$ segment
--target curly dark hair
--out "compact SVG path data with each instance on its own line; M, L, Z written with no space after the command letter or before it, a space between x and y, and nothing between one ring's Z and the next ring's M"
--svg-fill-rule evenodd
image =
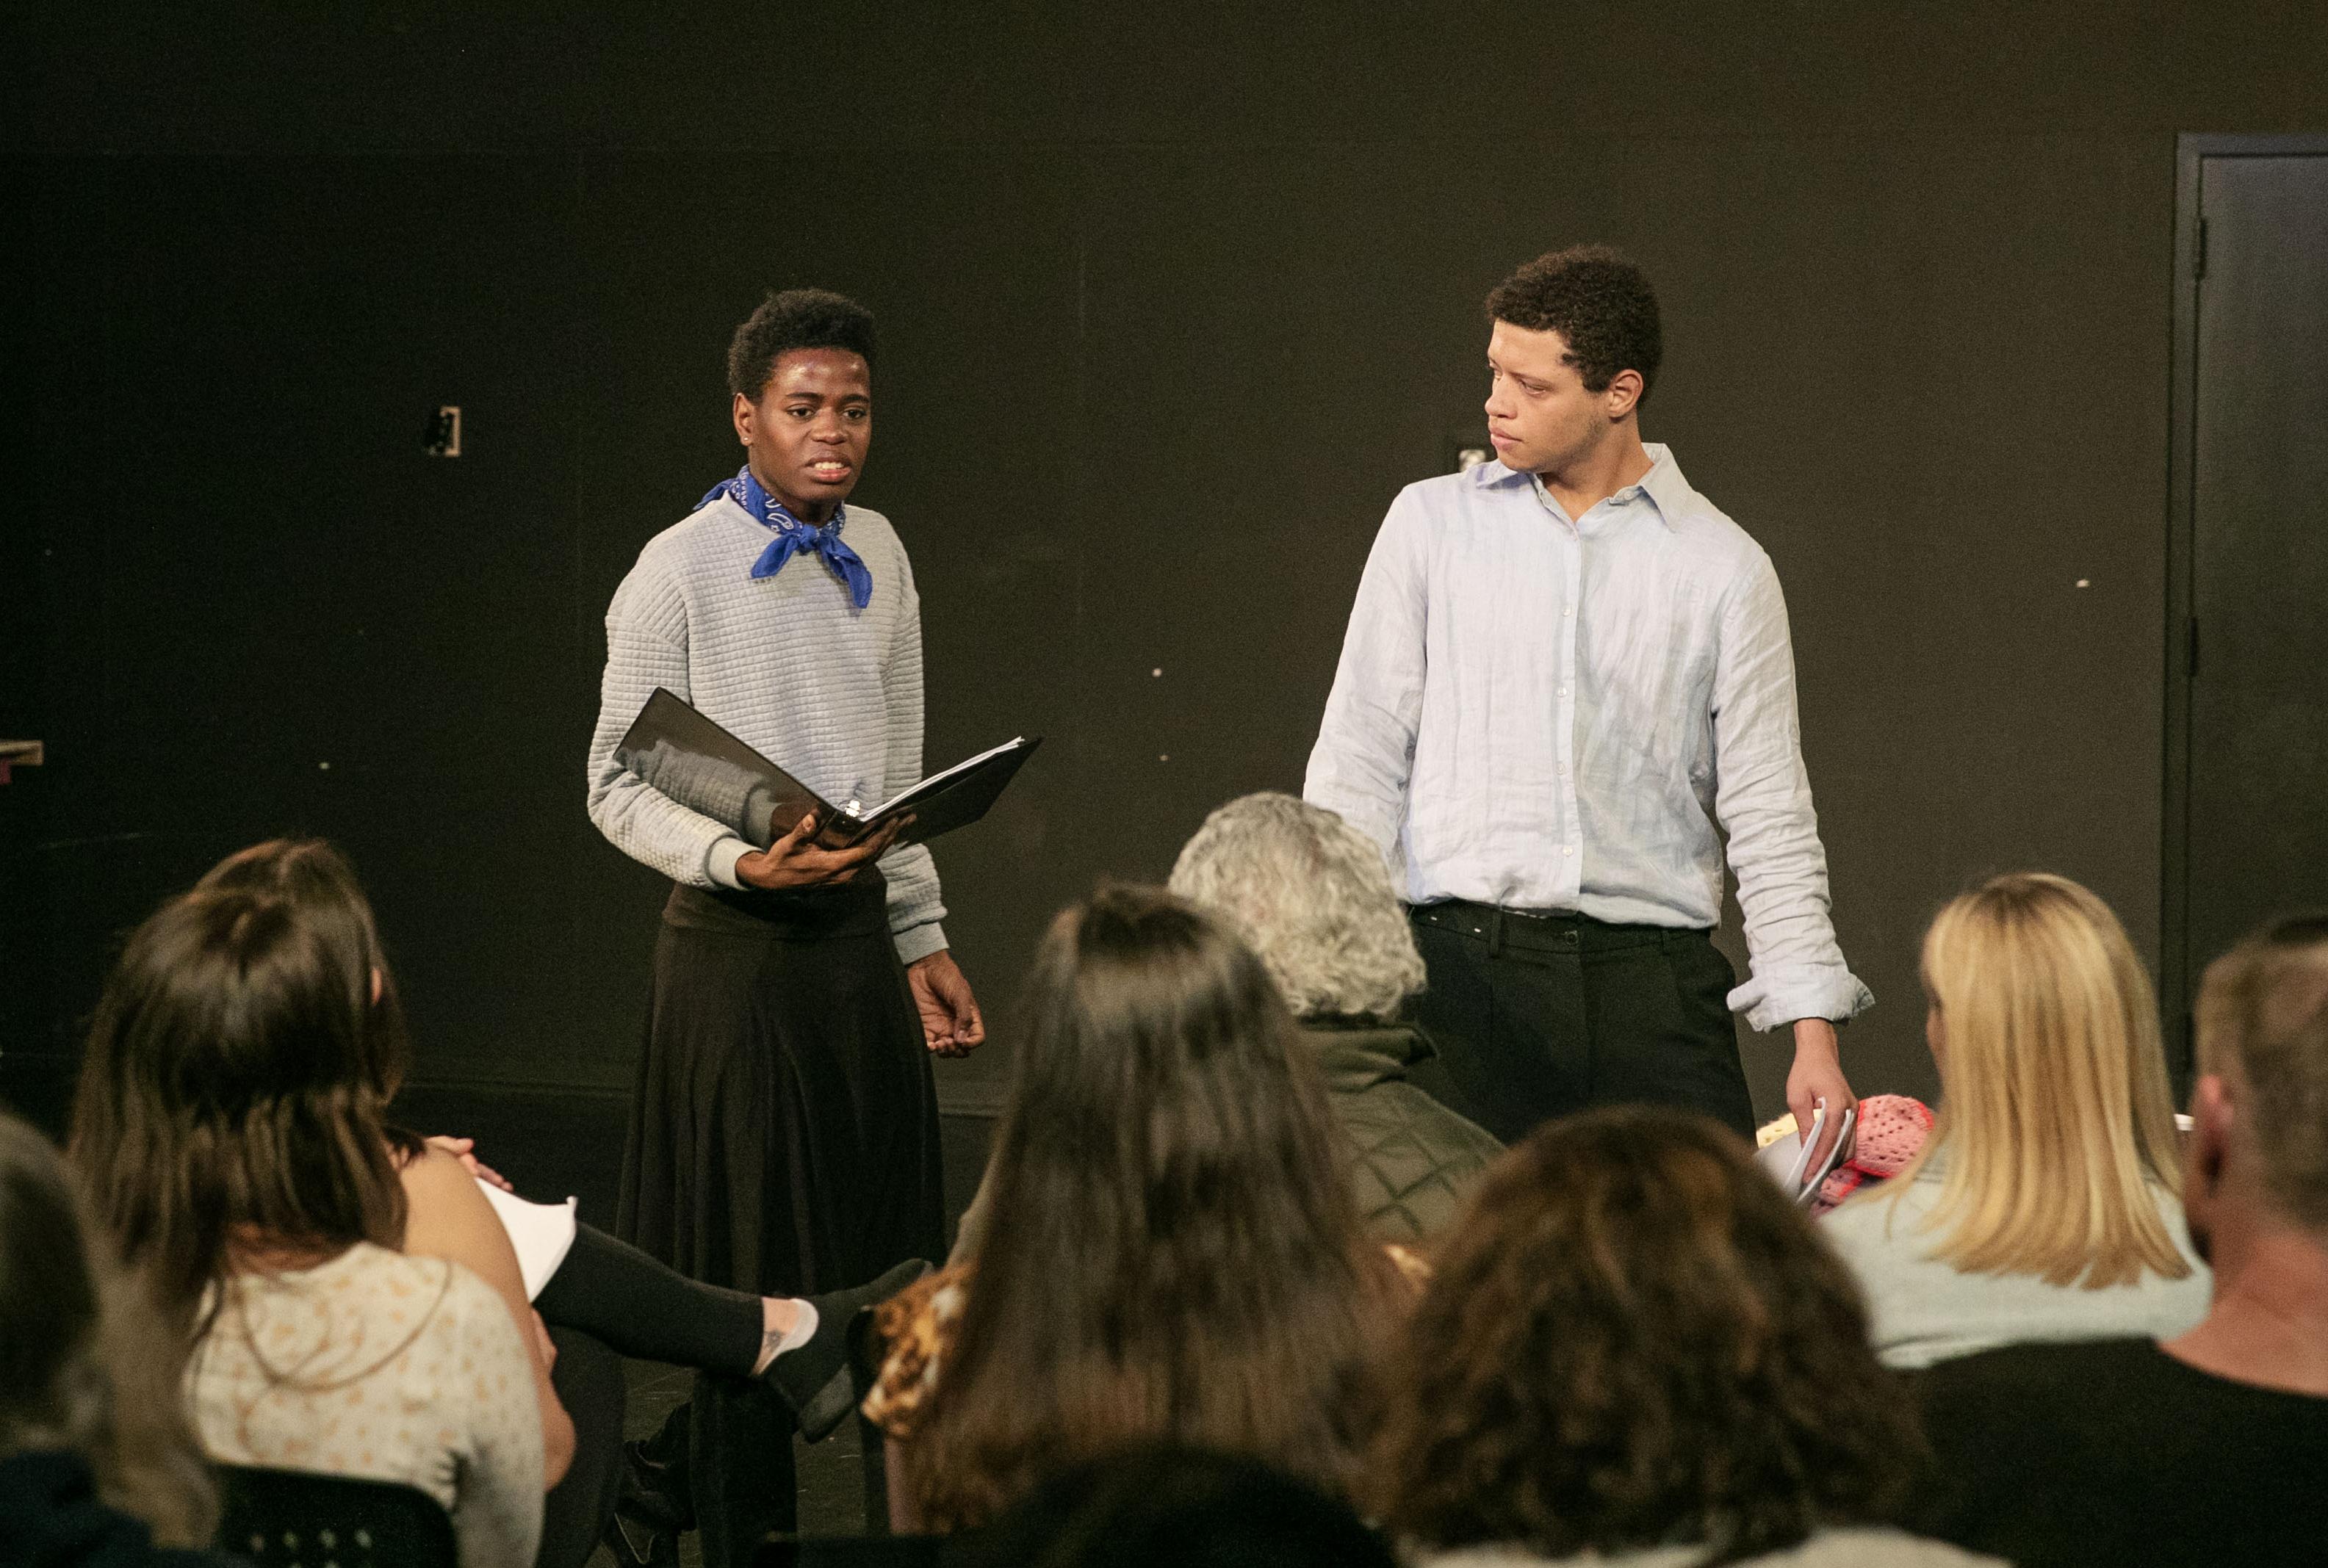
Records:
M728 353L730 390L757 403L781 355L793 350L831 348L857 352L871 368L875 358L876 335L874 315L866 307L840 294L818 288L800 288L772 292L735 333Z
M1920 1460L1922 1440L1903 1391L1872 1353L1863 1306L1850 1274L1731 1133L1703 1116L1653 1107L1607 1109L1548 1124L1497 1162L1442 1245L1434 1278L1394 1355L1374 1470L1381 1512L1397 1529L1436 1547L1521 1541L1550 1557L1702 1541L1711 1564L1736 1561L1798 1543L1820 1526L1886 1518Z
M1661 360L1662 346L1659 306L1643 269L1614 249L1601 245L1583 245L1549 253L1520 266L1488 296L1486 309L1490 318L1532 331L1558 331L1569 347L1563 361L1577 368L1588 391L1603 392L1618 372L1630 368L1641 375L1643 385L1638 403L1646 404Z

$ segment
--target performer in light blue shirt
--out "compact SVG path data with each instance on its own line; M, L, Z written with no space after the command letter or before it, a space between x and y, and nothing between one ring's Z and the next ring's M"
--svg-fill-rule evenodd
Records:
M1769 558L1753 540L1690 485L1667 447L1642 443L1638 422L1662 352L1657 301L1642 271L1606 247L1581 247L1528 262L1490 294L1488 427L1497 460L1408 486L1391 506L1365 570L1304 791L1376 839L1402 877L1431 977L1418 1019L1439 1044L1465 1110L1508 1141L1551 1116L1600 1103L1649 1101L1693 1105L1750 1134L1754 1124L1729 1012L1763 1031L1791 1025L1795 1047L1788 1102L1806 1128L1819 1100L1835 1121L1854 1100L1839 1062L1836 1027L1873 1002L1838 951L1830 918L1826 869L1801 753L1786 609ZM1743 985L1709 939L1721 911L1725 831L1752 966Z

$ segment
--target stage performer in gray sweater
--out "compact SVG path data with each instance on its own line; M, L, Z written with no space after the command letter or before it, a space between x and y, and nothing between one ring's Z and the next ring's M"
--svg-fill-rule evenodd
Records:
M656 945L646 1038L624 1164L618 1227L624 1237L694 1277L740 1291L797 1296L865 1284L914 1259L943 1255L941 1168L931 1055L963 1055L984 1038L977 1003L947 949L937 876L925 847L892 848L886 833L845 851L820 850L805 820L764 851L650 787L614 759L617 741L658 685L685 699L828 800L877 802L918 780L922 759L923 674L917 595L905 549L886 517L847 502L863 470L872 426L873 316L859 305L821 290L774 293L736 333L729 354L732 419L747 461L683 520L650 540L609 606L602 704L588 761L588 812L611 843L673 880ZM766 1531L793 1527L791 1414L758 1384L706 1376L661 1433L634 1451L610 1543L621 1562L670 1561L678 1530L699 1526L707 1563L745 1563Z

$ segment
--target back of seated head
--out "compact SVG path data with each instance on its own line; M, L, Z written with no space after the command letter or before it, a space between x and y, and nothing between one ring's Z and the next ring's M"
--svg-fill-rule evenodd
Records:
M89 1465L103 1502L146 1523L164 1545L192 1545L205 1542L216 1516L215 1498L187 1427L176 1385L181 1364L172 1337L161 1331L117 1275L101 1235L86 1221L63 1161L39 1132L12 1115L0 1112L0 1459L42 1451L74 1454ZM13 1516L0 1523L0 1536L23 1546L34 1521Z
M1289 795L1266 792L1241 797L1214 811L1183 848L1170 874L1170 891L1227 918L1261 959L1296 1017L1389 1019L1424 985L1424 966L1389 867L1379 847L1334 812Z
M1864 1314L1851 1275L1727 1129L1703 1116L1666 1109L1623 1106L1549 1122L1497 1162L1441 1248L1434 1274L1394 1358L1374 1476L1382 1515L1394 1529L1432 1549L1503 1542L1553 1557L1701 1542L1741 1557L1785 1546L1822 1527L1882 1518L1902 1489L1921 1442L1895 1384L1870 1349Z
M950 1531L985 1522L1057 1468L1142 1440L1169 1439L1255 1453L1330 1485L1346 1484L1356 1464L1361 1385L1397 1284L1382 1249L1365 1235L1343 1171L1323 1083L1266 971L1223 921L1158 888L1107 887L1057 917L1038 951L990 1169L997 1223L981 1248L954 1340L896 1472L922 1527Z
M91 1025L74 1105L70 1149L99 1217L158 1305L195 1338L208 1327L196 1321L204 1292L252 1254L332 1256L361 1240L394 1249L402 1236L405 1204L382 1115L404 1073L408 1048L391 991L374 1001L376 941L342 901L318 896L326 881L353 876L326 845L263 845L227 863L270 869L246 880L213 878L161 908L133 934L109 977Z
M2180 1193L2179 1150L2152 985L2115 915L2079 883L2044 873L2017 873L1996 878L1949 902L1934 920L1924 941L1920 970L1929 1004L1928 1032L1940 1073L1943 1102L1921 1156L1894 1181L1860 1202L1882 1204L1906 1194L1918 1173L1939 1160L1943 1185L1928 1224L1935 1237L1930 1254L1967 1273L2033 1274L2051 1283L2097 1289L2137 1282L2146 1271L2173 1279L2191 1272L2159 1209L2158 1193Z
M2197 1005L2199 1072L2218 1078L2242 1108L2234 1134L2252 1153L2267 1202L2287 1223L2328 1237L2328 913L2282 919L2255 934L2210 965L2202 980Z
M943 1559L951 1568L1392 1568L1394 1559L1386 1545L1342 1501L1256 1460L1186 1447L1145 1444L1073 1467L1052 1478L990 1526L955 1540Z

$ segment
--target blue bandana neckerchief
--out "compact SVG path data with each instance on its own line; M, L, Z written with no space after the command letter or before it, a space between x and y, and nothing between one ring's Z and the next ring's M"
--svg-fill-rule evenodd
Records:
M868 606L872 592L871 575L862 558L840 539L845 521L845 507L837 506L831 521L821 528L804 523L761 486L746 465L735 475L709 490L698 505L707 505L720 495L727 495L751 517L774 531L774 537L752 567L749 576L755 579L775 576L795 554L803 550L821 557L835 577L847 586L853 606L860 611Z

